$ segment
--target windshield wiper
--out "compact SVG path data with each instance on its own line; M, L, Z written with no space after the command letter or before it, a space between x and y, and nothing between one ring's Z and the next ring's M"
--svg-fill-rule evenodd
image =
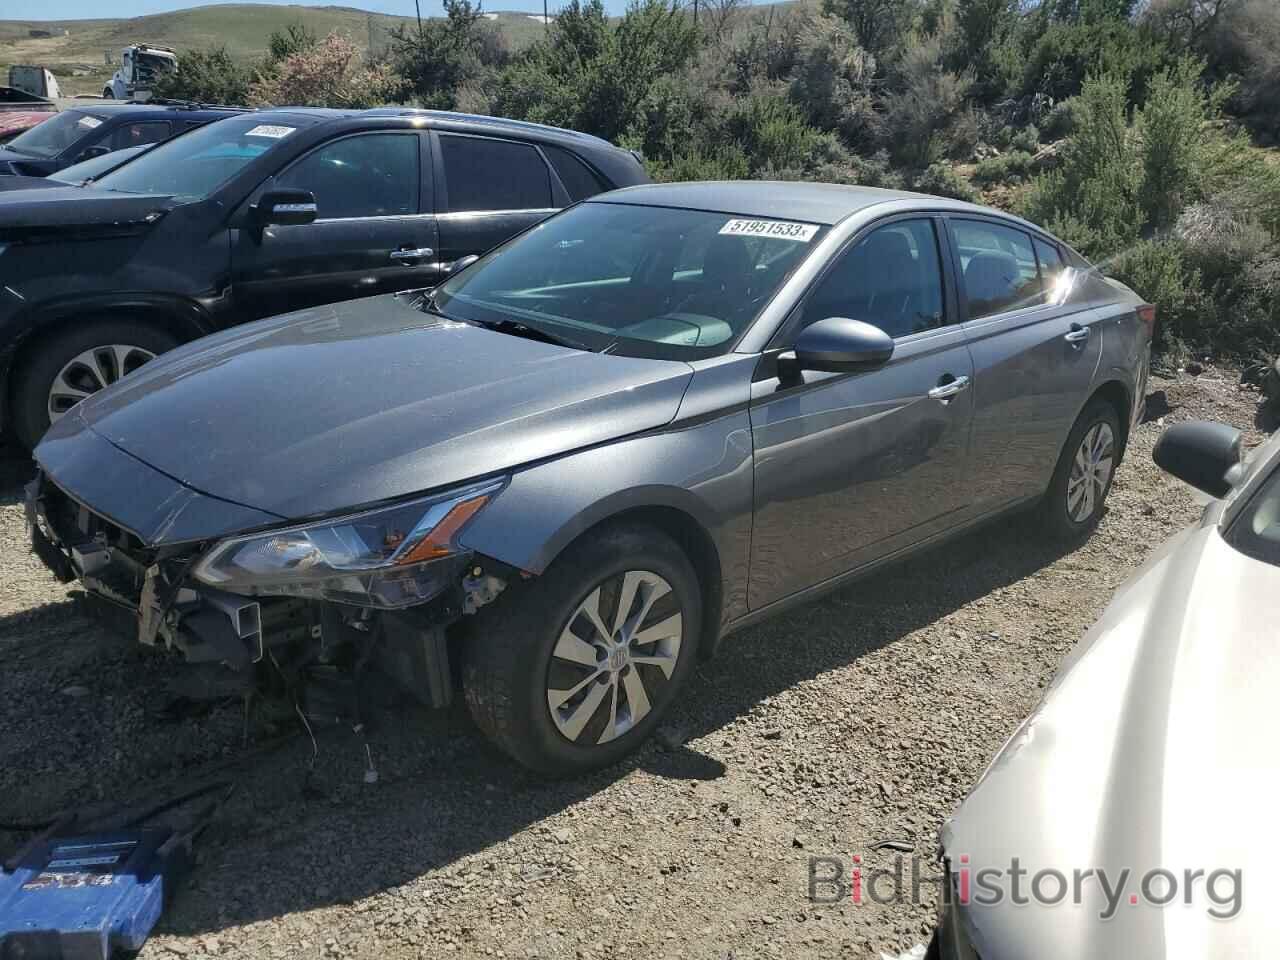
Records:
M532 327L522 322L510 319L506 319L495 321L483 321L475 319L464 318L469 322L486 329L560 346L589 352L591 348L581 342L537 328Z

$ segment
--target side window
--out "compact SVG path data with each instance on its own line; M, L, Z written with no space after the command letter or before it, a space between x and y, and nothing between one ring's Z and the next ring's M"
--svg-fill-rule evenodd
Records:
M1052 298L1059 279L1066 265L1058 248L1039 239L1033 237L1033 243L1039 265L1043 292L1042 299L1047 302Z
M546 209L553 206L549 170L536 149L528 144L483 138L441 135L440 140L448 200L448 210L452 212L498 210Z
M542 148L566 189L572 201L579 201L610 189L598 175L576 156L566 149L544 144Z
M323 220L345 220L354 217L402 216L418 212L418 135L414 133L370 133L334 141L308 154L275 179L275 187L296 190L309 190L315 194L317 215Z
M170 123L151 121L145 122L128 123L116 129L112 134L109 145L112 151L134 146L156 143L168 138L170 131Z
M1030 236L1019 230L983 221L953 220L950 226L953 240L960 258L962 272L961 283L967 298L969 319L977 319L1040 303L1041 285Z
M939 327L943 321L943 294L941 265L934 223L928 219L898 221L876 229L843 255L822 280L804 306L804 325L832 316L848 317L873 324L895 338Z

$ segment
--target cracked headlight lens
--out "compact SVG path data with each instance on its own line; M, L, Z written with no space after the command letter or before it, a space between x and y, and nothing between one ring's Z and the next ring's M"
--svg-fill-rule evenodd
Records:
M497 481L334 519L219 541L197 566L193 576L202 583L220 590L247 595L301 597L383 608L397 608L423 602L440 593L465 565L469 554L456 540L463 527L503 486Z

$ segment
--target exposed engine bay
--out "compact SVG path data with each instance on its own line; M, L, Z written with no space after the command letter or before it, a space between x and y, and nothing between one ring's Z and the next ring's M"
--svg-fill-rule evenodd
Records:
M99 618L144 645L177 651L189 664L225 666L235 686L244 692L305 699L312 684L322 684L332 700L334 687L347 689L354 705L366 670L374 666L425 707L447 707L454 689L449 656L450 628L496 598L520 571L472 555L453 555L431 564L429 585L419 572L411 583L424 597L384 608L307 596L247 595L214 588L192 576L197 566L216 547L212 541L154 547L75 500L41 473L27 488L26 509L33 550L63 583L78 579Z

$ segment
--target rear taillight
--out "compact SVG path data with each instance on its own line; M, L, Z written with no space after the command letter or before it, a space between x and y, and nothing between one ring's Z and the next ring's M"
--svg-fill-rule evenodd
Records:
M1156 309L1154 305L1147 304L1138 307L1136 311L1138 317L1145 327L1148 335L1149 340L1154 339L1154 335L1156 318Z

